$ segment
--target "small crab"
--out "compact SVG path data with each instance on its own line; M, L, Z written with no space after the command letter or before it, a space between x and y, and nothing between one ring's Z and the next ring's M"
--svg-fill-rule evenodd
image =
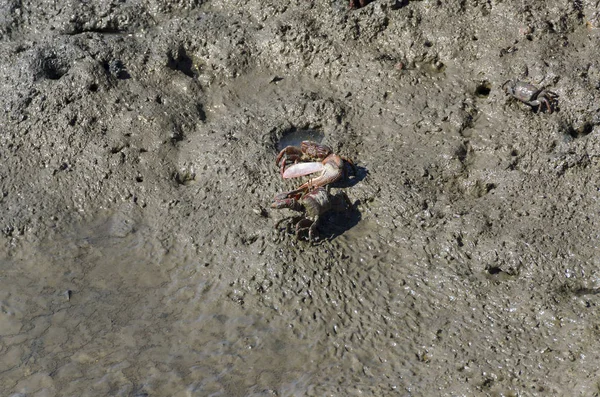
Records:
M296 224L296 237L299 238L301 231L308 229L308 238L311 243L314 237L317 233L317 227L321 215L331 210L340 212L348 209L353 206L347 195L342 192L335 195L330 194L324 187L319 187L308 191L300 189L282 193L276 195L270 208L279 209L285 208L304 213L298 217L290 217L297 219ZM275 227L278 227L281 222L289 218L284 218L277 222Z
M333 153L332 149L326 145L322 145L312 141L303 141L300 148L293 146L288 146L279 153L276 159L276 164L280 166L281 175L285 179L298 177L318 172L321 172L319 176L310 180L299 187L298 190L309 190L316 187L326 186L339 180L345 173L345 162L354 168L354 163L350 160Z
M536 113L539 113L545 107L550 114L554 111L553 106L558 96L555 92L548 91L543 88L538 88L531 84L520 81L515 81L509 80L502 85L502 87L507 94L532 107L537 107Z

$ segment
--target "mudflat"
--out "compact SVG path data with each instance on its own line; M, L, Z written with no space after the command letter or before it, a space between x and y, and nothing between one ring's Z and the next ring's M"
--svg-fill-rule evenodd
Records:
M599 5L596 0L527 2L515 0L375 0L363 7L350 8L347 0L297 1L175 0L34 2L7 0L0 2L0 207L0 396L475 396L598 395L600 364L600 252L599 248L600 202L600 32ZM314 139L355 162L357 171L348 182L331 187L332 194L345 192L354 205L348 211L323 215L316 243L297 238L288 223L275 224L291 212L269 208L276 194L295 188L301 181L282 179L274 158L284 145ZM521 82L554 92L552 112L518 101L503 90L506 81Z

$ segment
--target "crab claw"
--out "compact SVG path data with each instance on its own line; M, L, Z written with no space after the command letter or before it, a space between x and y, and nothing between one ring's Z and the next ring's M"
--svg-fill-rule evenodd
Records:
M310 141L302 141L300 147L290 146L285 147L284 149L280 151L276 158L276 163L280 168L281 175L283 175L287 166L291 164L295 164L299 162L302 162L318 160L322 161L328 157L332 152L331 148L325 145L322 145L316 142Z
M297 189L292 191L280 193L275 196L273 201L270 207L276 209L288 208L293 210L302 211L303 207L299 201L305 191Z
M330 154L322 163L322 168L321 173L319 176L308 181L299 187L298 189L311 189L317 187L325 186L335 182L341 178L344 172L344 160L339 156L334 154Z
M304 190L327 185L336 181L341 178L344 173L344 161L339 155L331 154L321 162L313 162L299 163L292 165L285 170L282 176L287 179L298 177L318 172L321 172L319 176L310 180L299 187L298 190Z
M335 182L346 175L345 163L348 163L352 168L356 176L356 168L351 160L345 158L333 153L330 147L310 141L303 141L300 148L292 146L288 146L281 150L276 158L276 162L280 167L281 176L285 179L294 178L316 173L320 173L319 175L300 186L298 190L308 191L314 188L325 186Z
M294 164L287 168L281 176L285 179L294 178L310 174L324 170L324 164L321 162L306 162L304 163L300 163Z
M281 209L286 208L295 209L296 206L297 208L298 202L296 199L292 197L292 198L275 199L275 201L271 204L271 208L276 209Z

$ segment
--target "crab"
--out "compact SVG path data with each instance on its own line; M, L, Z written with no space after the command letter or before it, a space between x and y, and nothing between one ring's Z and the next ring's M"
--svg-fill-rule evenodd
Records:
M317 229L318 223L322 215L331 210L341 212L349 209L352 205L347 195L342 192L332 195L323 187L318 187L311 190L298 189L288 192L281 193L275 196L270 208L279 209L285 208L304 213L298 217L293 217L283 218L275 224L276 229L285 219L296 218L296 238L299 238L302 231L308 229L308 240L312 242L314 236L318 234Z
M300 186L297 190L310 190L314 188L328 185L335 182L345 175L345 163L349 164L354 169L353 161L335 154L330 147L311 141L302 141L300 147L288 146L279 153L276 159L276 164L280 166L280 173L284 179L293 178L320 172L320 175L311 179Z
M509 80L502 85L502 87L507 94L532 107L537 107L536 113L538 113L545 108L550 113L554 112L553 106L558 96L556 93L546 90L543 88L538 88L531 84L520 81L515 81Z

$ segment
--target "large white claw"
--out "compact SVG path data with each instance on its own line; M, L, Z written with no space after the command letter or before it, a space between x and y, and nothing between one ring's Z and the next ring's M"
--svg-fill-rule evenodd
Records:
M301 163L294 164L285 169L283 176L284 179L294 178L318 172L323 170L324 166L322 162L305 162Z

